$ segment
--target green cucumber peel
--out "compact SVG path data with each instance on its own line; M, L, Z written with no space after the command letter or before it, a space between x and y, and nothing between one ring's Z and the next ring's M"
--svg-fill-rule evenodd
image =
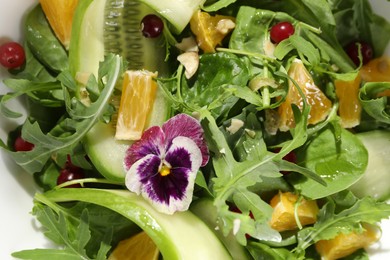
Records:
M141 197L128 191L85 188L68 188L49 191L43 194L36 194L35 198L36 200L49 206L53 203L80 201L94 204L105 207L122 215L135 223L147 233L159 249L164 259L169 259L173 260L178 259L233 259L221 242L207 226L206 224L190 211L178 212L172 215L168 215L158 212L147 202Z
M91 15L98 13L104 13L105 0L85 0L78 3L73 19L72 31L69 52L69 65L72 76L75 76L77 72L90 73L97 75L99 64L99 62L103 60L104 56L103 33L104 18L103 15Z
M218 225L218 214L217 209L214 205L213 199L205 198L197 200L191 205L190 210L209 226L210 229L214 231L215 234L225 246L233 258L234 259L239 259L243 260L247 259L251 259L249 252L245 248L245 247L239 244L233 233L229 233L226 237L223 233L221 228L216 228Z

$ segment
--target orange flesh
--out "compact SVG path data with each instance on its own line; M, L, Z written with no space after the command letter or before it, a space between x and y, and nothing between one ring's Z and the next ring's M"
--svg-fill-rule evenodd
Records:
M157 73L153 73L143 70L138 70L136 71L127 71L125 74L122 86L122 92L117 121L115 138L121 140L139 140L142 134L150 112L153 106L157 89L157 84L154 79L157 77Z
M330 240L321 240L316 243L315 246L316 249L323 259L331 260L345 257L351 254L360 248L364 248L372 244L377 241L379 237L375 229L367 225L362 226L366 229L361 233L352 232L348 234L341 233L334 238Z
M359 91L361 82L361 77L359 73L354 80L350 81L346 81L336 80L335 83L336 95L338 99L339 103L339 107L338 112L341 119L341 126L345 128L351 128L359 125L360 121L361 114L362 108L358 96Z
M315 200L310 201L303 199L298 202L298 195L288 192L284 193L280 192L272 198L270 204L274 209L270 223L271 227L279 232L289 230L294 230L298 228L298 226L295 215L295 207L296 203L299 203L297 211L298 219L302 226L303 226L315 223L317 219L317 215L319 210Z
M40 0L40 3L50 25L58 38L65 47L67 50L70 42L71 35L72 23L73 17L78 0Z
M220 44L225 37L231 30L228 30L225 34L216 28L218 28L218 23L224 19L234 21L234 18L229 16L224 16L220 15L212 16L205 12L197 11L193 16L190 21L190 26L191 30L196 36L197 42L199 46L204 52L208 53L215 52L215 47Z
M302 91L306 99L306 101L311 107L308 120L308 124L315 124L325 120L331 111L332 103L319 88L315 85L312 77L300 60L296 59L291 65L288 74L293 80L295 80L299 87ZM296 105L302 110L303 106L303 99L293 82L289 81L289 89L285 101L279 106L278 111L280 118L280 122L279 129L282 131L287 131L295 126L293 111L291 107L292 103Z

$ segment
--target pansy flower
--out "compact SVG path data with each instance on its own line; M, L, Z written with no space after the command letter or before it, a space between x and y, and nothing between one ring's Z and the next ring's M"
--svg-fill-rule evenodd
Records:
M191 116L184 114L178 114L167 121L162 127L156 126L151 127L144 132L140 140L131 145L127 151L124 162L124 167L126 172L126 187L131 191L141 195L155 207L158 211L169 214L172 214L177 211L183 211L187 210L192 200L195 179L199 168L207 163L209 158L208 148L204 139L203 130L199 122Z

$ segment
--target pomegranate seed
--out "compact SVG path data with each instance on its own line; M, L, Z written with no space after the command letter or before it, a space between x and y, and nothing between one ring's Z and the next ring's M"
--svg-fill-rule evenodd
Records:
M25 151L30 151L34 148L34 144L31 143L25 140L20 136L18 136L15 140L14 145L14 149L16 152Z
M86 178L82 168L79 167L74 165L71 161L71 157L68 154L67 159L67 160L64 167L60 172L60 174L57 179L57 185L59 185L68 181ZM73 184L65 187L69 188L79 188L83 187L79 184Z
M19 43L13 42L9 42L0 46L0 64L6 68L11 69L20 67L24 64L25 60L25 54L24 49Z
M348 55L355 64L357 66L359 66L360 62L359 57L359 47L359 43L361 47L362 61L363 65L369 62L374 56L373 49L371 45L365 42L361 41L355 41L348 44L345 49Z
M153 14L149 14L144 17L141 22L141 31L143 35L147 38L155 38L161 35L162 32L164 27L164 24L160 17L157 17L159 16Z
M80 179L84 179L84 175L82 171L76 172L78 171L74 172L67 168L65 168L60 171L60 174L57 179L57 185L59 185L68 181ZM74 185L65 186L68 188L79 188L83 187L79 184L72 184Z
M270 37L273 43L278 43L286 39L290 36L294 34L295 30L294 26L289 22L280 22L271 27L270 33Z

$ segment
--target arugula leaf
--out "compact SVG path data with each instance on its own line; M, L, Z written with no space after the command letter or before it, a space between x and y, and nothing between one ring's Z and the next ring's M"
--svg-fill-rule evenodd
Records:
M183 98L185 103L192 104L193 107L200 107L213 105L212 113L217 117L224 117L239 99L230 94L224 96L224 100L216 105L215 97L223 95L230 86L237 86L237 88L245 88L249 78L248 64L242 59L231 53L221 53L209 54L205 54L200 57L200 64L194 84L188 89L183 88L182 91Z
M365 84L359 91L359 99L361 103L364 110L372 117L376 120L383 123L390 124L390 112L388 106L388 98L379 94L390 89L390 82L370 82Z
M375 224L385 218L389 218L390 214L390 204L383 202L378 202L370 197L366 197L356 202L353 206L335 214L335 206L334 202L330 201L321 208L317 221L313 227L306 228L298 232L298 239L297 252L305 251L304 250L314 243L320 240L327 240L333 238L342 232L346 233L354 231L361 231L361 222L372 224Z
M284 248L273 248L267 245L257 242L249 242L247 248L251 254L254 259L271 259L278 260L293 259L294 256L288 249Z
M102 118L107 109L107 105L110 99L111 94L114 90L116 82L122 74L122 61L120 57L116 55L108 55L103 63L99 72L100 77L99 81L102 85L106 78L106 83L98 99L88 107L84 106L75 98L71 99L69 94L66 94L65 100L67 104L68 113L74 118L65 118L55 130L58 130L59 127L65 131L54 131L47 134L43 133L36 122L26 121L22 128L22 137L35 145L33 150L26 152L13 152L9 151L14 160L28 172L32 173L41 171L44 166L51 156L55 156L72 154L75 149L81 145L81 141L92 126ZM59 79L70 77L69 73L64 72ZM72 82L74 79L69 79L64 82ZM72 104L77 104L77 106L72 106Z
M7 94L1 97L0 109L3 114L8 117L13 118L21 117L22 113L15 112L11 110L7 107L7 102L11 100L19 97L23 95L27 95L31 99L40 104L47 107L60 107L64 105L64 99L58 99L54 92L58 91L62 91L61 83L57 81L47 82L32 82L28 80L22 79L7 79L3 81L7 86L15 91L15 92Z
M42 206L36 213L39 220L46 229L45 235L51 239L51 240L60 245L65 245L65 248L55 249L39 249L25 250L13 253L12 256L22 259L30 259L35 260L52 258L53 259L92 259L87 254L85 248L91 237L88 221L88 210L83 210L78 226L74 227L67 221L63 213L61 212L57 215L54 210L47 206ZM103 244L99 250L97 259L105 259L110 248L111 247Z
M214 195L214 205L216 206L220 220L223 224L222 228L225 234L229 233L231 230L235 230L238 222L240 227L238 230L234 231L237 239L241 244L246 244L245 234L248 234L256 238L267 241L281 241L280 233L271 229L268 224L272 213L272 209L269 204L262 201L258 194L253 193L249 188L257 183L262 182L262 177L275 178L281 177L277 162L281 160L284 155L301 144L305 139L305 135L297 131L293 140L287 142L283 145L280 153L276 154L268 152L260 131L256 132L256 138L245 140L244 147L247 147L245 160L239 161L236 160L223 134L217 125L212 115L205 109L201 109L200 114L205 134L210 150L213 154L212 161L216 177L212 179L212 191ZM230 211L226 203L228 201L233 201L243 214L239 215ZM306 121L297 117L297 130ZM255 220L248 218L249 211L253 213ZM309 176L314 176L314 173L310 173Z
M247 6L242 6L237 15L236 28L233 32L229 44L229 48L266 54L266 50L269 49L270 41L269 31L272 25L279 21L290 21L296 28L296 32L291 40L287 39L276 46L275 55L279 59L283 58L294 49L302 59L306 56L314 69L319 63L319 61L324 62L329 66L329 61L335 64L344 72L352 71L355 67L338 42L335 33L335 24L333 16L328 4L325 0L317 1L319 2L289 0L279 4L276 12L262 9L257 9Z

